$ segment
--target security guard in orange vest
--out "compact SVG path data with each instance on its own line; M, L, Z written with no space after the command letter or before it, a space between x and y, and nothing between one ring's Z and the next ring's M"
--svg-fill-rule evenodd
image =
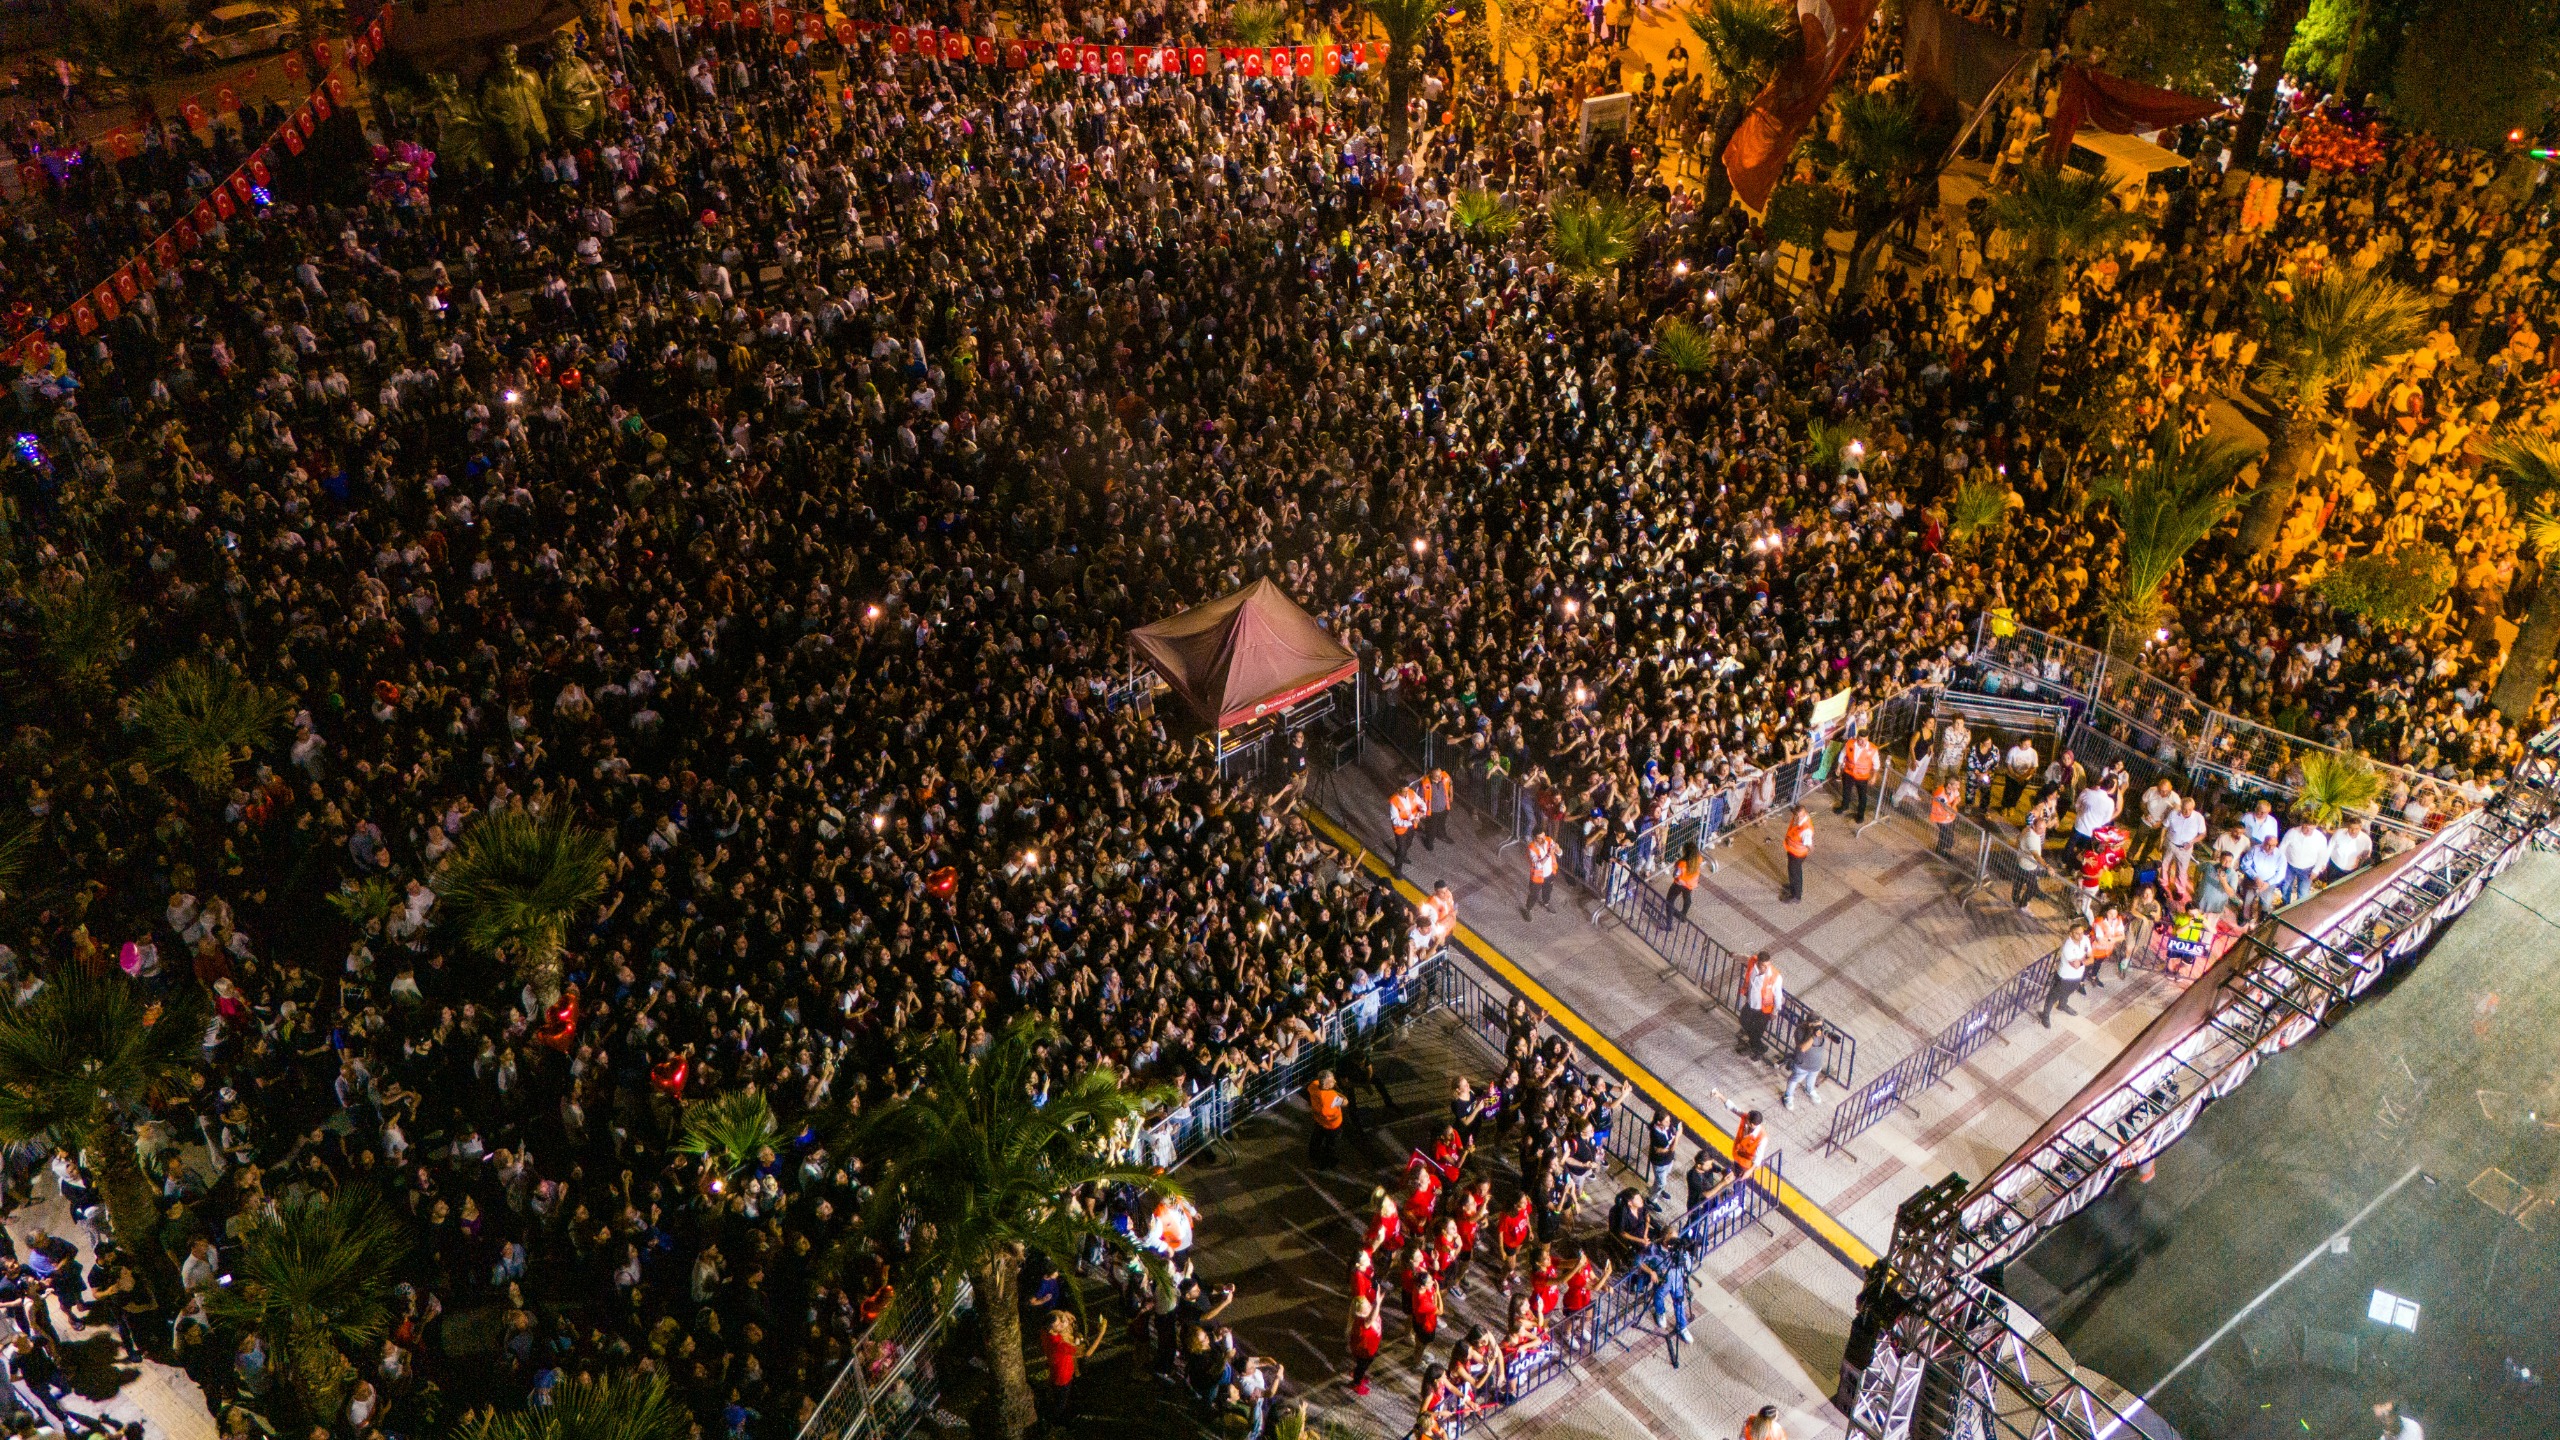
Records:
M1686 843L1673 869L1672 885L1669 894L1669 908L1672 913L1683 918L1688 916L1696 887L1699 883L1704 866L1695 840Z
M1785 835L1784 845L1787 858L1788 877L1781 899L1787 903L1799 903L1803 897L1804 864L1812 849L1813 841L1812 821L1807 808L1800 803L1793 807Z
M1412 836L1427 815L1425 803L1416 787L1409 784L1394 793L1389 802L1390 817L1394 838L1394 868L1400 874L1405 866Z
M1962 781L1952 773L1930 794L1930 819L1937 832L1935 851L1942 856L1952 856L1955 824L1958 818L1958 807L1963 795Z
M1874 795L1881 755L1875 744L1863 734L1852 735L1845 745L1841 763L1841 797L1833 813L1839 814L1854 808L1853 824L1864 825Z
M1447 825L1453 799L1452 777L1444 770L1436 768L1421 779L1420 788L1427 809L1423 832L1423 841L1427 850L1433 849L1435 842L1448 840Z
M1737 1004L1740 1026L1736 1052L1762 1057L1768 1027L1784 999L1783 979L1768 953L1764 951L1751 956L1743 975Z
M1542 906L1551 910L1554 906L1549 886L1555 874L1560 856L1560 847L1550 834L1541 829L1528 842L1529 883L1522 911L1523 921L1531 918L1533 909Z
M1320 1073L1308 1086L1307 1093L1313 1115L1313 1127L1310 1134L1309 1160L1312 1167L1329 1171L1336 1165L1338 1143L1347 1112L1347 1097L1336 1087L1334 1074L1329 1070Z

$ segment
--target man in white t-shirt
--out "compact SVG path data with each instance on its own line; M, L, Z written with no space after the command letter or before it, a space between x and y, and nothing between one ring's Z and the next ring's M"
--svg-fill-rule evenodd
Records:
M2397 1399L2385 1399L2374 1403L2372 1409L2378 1428L2377 1440L2424 1440L2423 1429L2418 1422L2399 1413Z
M2165 849L2163 867L2165 872L2182 884L2191 879L2196 846L2210 826L2192 795L2181 798L2177 809L2164 820L2162 830Z
M2344 877L2362 868L2372 857L2374 840L2364 826L2349 824L2340 826L2332 835L2329 862L2333 876Z
M2112 821L2119 810L2115 794L2093 780L2076 798L2071 842L2067 849L2066 859L2074 860L2089 846L2096 831Z
M2283 889L2286 905L2295 904L2308 897L2315 881L2326 868L2330 860L2331 844L2327 830L2318 824L2307 822L2296 826L2285 834L2279 847L2288 869Z
M2281 838L2281 822L2273 815L2271 802L2261 799L2254 808L2242 821L2242 828L2251 844L2264 840Z

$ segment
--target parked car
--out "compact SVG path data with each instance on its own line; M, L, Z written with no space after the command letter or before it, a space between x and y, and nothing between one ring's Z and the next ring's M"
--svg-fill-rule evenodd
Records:
M294 10L274 6L244 3L217 7L202 21L186 27L180 42L186 53L200 63L228 61L287 48L295 42L299 16Z

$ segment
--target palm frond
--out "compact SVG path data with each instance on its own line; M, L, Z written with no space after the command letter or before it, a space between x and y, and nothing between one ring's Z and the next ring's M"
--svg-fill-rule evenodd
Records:
M2433 302L2422 292L2376 273L2359 274L2334 266L2289 303L2270 301L2266 313L2268 333L2255 382L2295 414L2315 414L2324 409L2332 393L2356 385L2380 367L2417 348L2426 335Z
M290 710L290 701L282 693L248 680L222 664L207 665L182 660L163 671L137 701L136 718L145 735L142 756L156 770L178 772L206 793L217 793L229 787L238 764L249 756L257 741L275 728Z
M2546 493L2537 499L2524 518L2524 535L2537 556L2547 559L2560 554L2560 498Z
M379 1340L389 1326L393 1292L410 1244L403 1217L367 1192L354 1189L333 1197L305 1196L284 1200L273 1219L247 1232L233 1267L233 1283L214 1292L210 1307L218 1317L304 1343L321 1343L342 1351L366 1347Z
M1132 1254L1129 1238L1062 1203L1082 1186L1130 1183L1178 1194L1172 1179L1113 1159L1105 1151L1113 1132L1171 1096L1168 1091L1129 1089L1107 1070L1088 1070L1052 1089L1045 1104L1033 1104L1029 1084L1056 1032L1028 1019L1012 1023L973 1060L954 1032L945 1032L908 1052L920 1082L912 1093L874 1114L859 1132L858 1143L887 1159L864 1219L876 1235L894 1230L909 1218L929 1224L931 1238L913 1258L914 1273L931 1282L901 1295L939 1294L1016 1251L1034 1251L1067 1268L1089 1241Z
M1287 5L1269 0L1249 0L1233 7L1230 13L1230 26L1239 44L1255 47L1268 46L1280 36L1288 18Z
M1805 149L1826 172L1864 206L1891 200L1895 187L1934 157L1917 100L1900 95L1859 91L1837 99L1838 124L1835 138L1828 134L1806 140Z
M186 987L155 1001L119 973L95 974L77 965L52 971L42 988L26 1003L0 1008L0 1139L16 1141L44 1138L79 1145L151 1102L183 1090L202 1059L205 1012L200 992Z
M459 1431L455 1440L683 1440L693 1427L688 1416L669 1391L663 1377L652 1374L626 1373L605 1378L567 1380L553 1388L547 1404L485 1417Z
M132 610L125 605L111 575L101 572L86 576L58 578L38 589L32 598L38 629L38 649L45 663L69 689L87 689L102 684L124 656L135 622Z
M686 1105L677 1152L702 1157L725 1177L757 1162L762 1149L779 1146L786 1139L765 1095L752 1091L731 1091Z
M1707 334L1686 320L1674 316L1665 318L1657 328L1652 348L1655 358L1679 373L1693 376L1705 373L1713 366L1714 356L1712 344Z
M1559 196L1550 202L1547 248L1559 271L1580 284L1604 283L1621 263L1630 258L1656 215L1649 202L1633 201L1621 195L1577 192Z
M1377 22L1396 55L1409 56L1420 43L1437 13L1437 0L1362 0L1361 9Z
M1839 473L1853 446L1861 446L1866 438L1866 427L1855 419L1836 422L1816 417L1805 425L1806 463L1810 474L1826 478Z
M2405 629L2418 625L2451 588L2457 575L2453 558L2440 546L2421 543L2350 558L2321 576L2312 586L2334 609L2361 616L2386 628Z
M1450 207L1452 224L1461 234L1474 239L1497 241L1507 237L1517 229L1521 219L1520 212L1508 197L1481 187L1461 191Z
M512 951L527 976L546 997L557 993L559 962L569 923L600 898L611 876L615 853L610 836L580 828L558 810L539 816L515 806L485 815L464 831L440 878L439 895L468 947L489 957Z
M2335 826L2351 814L2371 814L2385 792L2384 776L2362 758L2324 750L2310 750L2300 758L2304 781L2292 807L2296 815L2318 825Z
M1960 544L1998 528L2008 514L2010 493L2006 483L1986 476L1977 476L1963 481L1950 497L1947 509L1949 535Z
M2150 458L2127 472L2102 476L2091 486L2091 498L2112 508L2123 536L2122 571L2115 602L2120 614L2147 619L2163 585L2189 552L2247 496L2230 488L2253 455L2235 442L2206 438L2181 443L2164 433Z
M374 921L384 920L401 907L403 896L401 888L388 876L374 875L344 883L326 898L333 909L359 931Z
M2560 496L2560 439L2511 426L2491 436L2481 450L2488 469L2506 485L2512 510L2522 511L2544 508ZM2553 554L2536 541L2537 554Z
M1721 99L1746 100L1758 91L1769 75L1801 43L1791 10L1784 10L1763 0L1709 0L1705 6L1685 12L1684 18L1692 35L1699 40L1701 66Z
M2116 206L2111 182L2104 176L2030 166L2021 173L2018 185L1993 197L1989 210L1995 226L2024 242L2024 253L2034 262L2071 259L2102 251L2146 227L2147 221Z

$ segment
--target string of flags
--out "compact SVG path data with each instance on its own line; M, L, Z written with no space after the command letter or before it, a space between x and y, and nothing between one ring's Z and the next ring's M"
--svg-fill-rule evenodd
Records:
M1336 76L1347 66L1362 70L1385 59L1382 43L1257 46L1156 46L994 37L925 24L902 25L797 12L780 5L732 4L730 0L681 0L673 10L696 21L766 30L791 42L814 44L831 37L845 47L886 32L884 42L892 53L1018 70L1046 63L1067 74L1153 77L1206 76L1234 61L1246 78L1301 79Z
M362 30L340 41L322 40L283 55L280 66L287 80L312 86L283 122L243 163L145 247L128 257L85 297L0 343L0 366L41 364L51 339L67 333L85 337L115 320L212 230L247 208L266 203L279 146L286 156L300 157L316 129L349 101L348 68L368 69L382 50L395 10L387 5ZM17 175L25 194L61 184L71 168L86 161L79 147L69 147L20 162ZM190 128L209 129L214 112L245 112L237 87L256 79L255 70L216 87L210 112L200 94L189 96L178 109ZM141 153L133 131L118 125L90 143L121 161Z

